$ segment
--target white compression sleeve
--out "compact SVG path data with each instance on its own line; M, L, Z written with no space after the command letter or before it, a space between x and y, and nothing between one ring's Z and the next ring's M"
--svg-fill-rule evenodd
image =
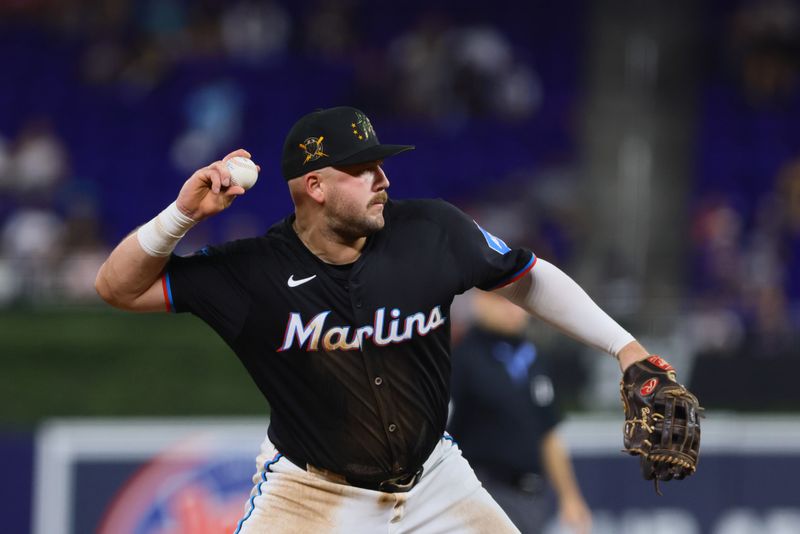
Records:
M503 295L535 316L582 342L616 356L625 345L636 339L601 309L575 281L551 263L538 258L536 264L529 274L531 283L529 289L526 282L521 280L498 291Z
M196 221L185 215L178 208L176 202L173 202L157 216L139 228L137 232L137 236L140 246L148 255L156 257L164 257L170 255L180 240L196 222Z

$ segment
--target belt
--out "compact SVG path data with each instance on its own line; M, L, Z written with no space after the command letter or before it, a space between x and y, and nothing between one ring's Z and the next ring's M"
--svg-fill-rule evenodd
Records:
M350 484L357 487L388 493L402 493L410 491L419 481L423 472L423 468L421 465L414 473L406 474L384 480L377 483L352 481L346 478Z
M386 493L402 493L410 491L419 481L423 472L423 468L421 465L415 472L402 474L398 476L378 481L368 481L355 479L330 471L326 469L318 468L310 464L301 462L288 457L284 453L284 456L293 464L310 473L318 476L332 482L374 491L378 491Z

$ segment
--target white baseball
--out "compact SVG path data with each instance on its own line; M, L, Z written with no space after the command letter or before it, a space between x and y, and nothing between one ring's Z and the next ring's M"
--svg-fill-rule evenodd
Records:
M257 180L258 176L258 170L256 164L248 158L242 157L234 157L226 160L226 166L231 174L231 180L234 185L238 185L247 190L253 187Z

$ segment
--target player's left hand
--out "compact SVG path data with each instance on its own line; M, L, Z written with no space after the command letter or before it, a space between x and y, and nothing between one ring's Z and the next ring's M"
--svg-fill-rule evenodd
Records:
M659 494L658 480L682 479L694 473L698 462L700 439L700 428L699 417L703 415L698 399L676 380L675 370L664 360L658 356L653 355L648 358L631 364L625 371L620 385L622 401L625 413L624 438L625 451L632 455L639 455L641 459L642 474L646 480L654 480Z

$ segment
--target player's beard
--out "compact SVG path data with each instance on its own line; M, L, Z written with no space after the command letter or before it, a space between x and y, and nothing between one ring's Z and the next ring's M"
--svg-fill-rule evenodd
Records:
M372 208L377 204L385 204L388 200L388 194L382 190L371 198L367 206L359 205L358 202L335 193L329 198L328 209L328 227L337 234L347 240L353 240L370 235L382 229L385 223L382 210Z

